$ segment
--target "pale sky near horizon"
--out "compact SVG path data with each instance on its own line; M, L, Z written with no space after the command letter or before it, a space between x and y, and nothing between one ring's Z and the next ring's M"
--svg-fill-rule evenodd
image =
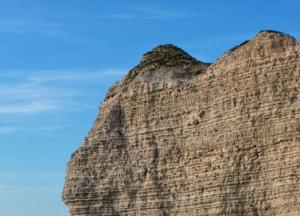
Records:
M287 33L300 39L300 0L264 0L187 0L183 1L139 0L92 0L88 1L80 0L0 0L0 164L0 216L68 216L68 211L60 198L64 180L66 165L72 152L78 147L94 121L100 104L109 86L124 76L128 70L137 64L143 53L160 44L171 43L177 45L199 60L206 62L213 62L229 49L252 37L263 29L273 29Z

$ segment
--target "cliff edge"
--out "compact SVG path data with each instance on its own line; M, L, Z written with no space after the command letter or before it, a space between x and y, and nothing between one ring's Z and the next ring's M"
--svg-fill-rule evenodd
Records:
M181 49L169 44L160 46L145 54L139 64L109 90L93 126L77 151L73 153L68 164L67 175L63 192L63 200L69 208L72 216L131 216L135 215L160 216L176 215L181 216L203 215L254 216L260 215L269 216L296 216L300 215L300 65L300 46L294 37L275 31L262 31L253 38L230 50L212 64L204 63L195 59Z

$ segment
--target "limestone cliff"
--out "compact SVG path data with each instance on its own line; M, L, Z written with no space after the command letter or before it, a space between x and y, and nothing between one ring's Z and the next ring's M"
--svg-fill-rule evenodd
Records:
M291 36L276 31L262 31L252 39L230 50L213 64L206 64L193 58L182 50L172 45L160 46L145 54L139 65L132 69L125 78L111 88L101 106L99 114L92 128L79 148L72 156L68 166L67 175L62 199L69 207L72 216L122 216L127 215L166 216L170 215L187 216L237 215L248 216L278 216L300 216L300 210L300 44Z

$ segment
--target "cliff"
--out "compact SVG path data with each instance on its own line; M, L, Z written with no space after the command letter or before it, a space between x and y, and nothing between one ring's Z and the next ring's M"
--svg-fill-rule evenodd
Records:
M270 216L296 216L300 215L300 70L300 44L291 36L275 31L262 31L250 40L230 50L213 64L203 63L193 58L182 50L172 45L162 45L145 54L139 65L132 69L125 78L111 88L101 106L100 111L93 126L77 151L73 154L68 164L67 175L63 192L63 200L69 207L72 216L127 216L140 215L167 216L171 215L186 216L198 215L209 216L215 215Z

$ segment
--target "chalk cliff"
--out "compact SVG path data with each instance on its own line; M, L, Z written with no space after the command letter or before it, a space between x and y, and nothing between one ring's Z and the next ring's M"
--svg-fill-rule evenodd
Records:
M162 45L145 54L140 63L130 71L126 77L111 88L101 106L100 111L93 126L79 148L71 157L68 167L63 196L63 200L69 207L72 216L122 216L126 215L167 216L171 215L186 216L210 216L215 215L240 216L300 216L300 48L300 44L291 36L275 31L262 31L250 40L230 50L213 64L209 64L198 61L182 50L172 45Z

